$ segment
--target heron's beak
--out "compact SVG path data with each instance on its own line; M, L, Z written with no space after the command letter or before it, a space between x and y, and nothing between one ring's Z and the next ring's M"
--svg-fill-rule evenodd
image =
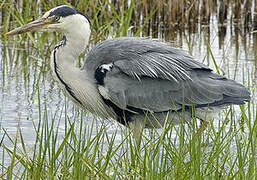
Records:
M49 23L50 25L50 21L46 18L40 18L27 24L23 26L17 28L5 34L7 36L12 36L17 34L21 34L27 32L42 30L46 28Z

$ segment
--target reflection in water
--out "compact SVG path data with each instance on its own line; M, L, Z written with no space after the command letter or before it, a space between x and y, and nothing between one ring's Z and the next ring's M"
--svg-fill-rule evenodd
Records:
M219 45L219 49L221 49L224 43L224 42L226 35L226 29L227 27L222 25L218 25L218 35Z
M254 59L255 64L254 65L255 68L254 73L255 74L253 79L253 83L256 87L257 85L257 32L255 33L253 33L253 45Z

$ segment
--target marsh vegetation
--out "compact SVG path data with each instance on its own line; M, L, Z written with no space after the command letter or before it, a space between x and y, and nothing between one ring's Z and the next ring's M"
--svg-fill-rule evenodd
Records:
M257 71L257 0L232 1L160 0L133 0L117 1L105 0L66 1L56 0L51 2L43 0L29 2L22 0L9 1L4 0L0 2L0 70L0 178L7 179L144 179L205 179L209 178L228 179L254 179L257 175L257 97L256 93ZM185 49L199 61L208 65L217 72L242 83L248 87L252 94L252 101L241 106L231 106L221 111L210 124L206 131L196 138L196 132L201 123L193 117L191 123L176 126L169 124L162 130L145 130L143 134L140 149L135 146L131 132L113 121L104 122L87 112L75 106L70 100L66 98L52 79L49 62L51 48L61 39L57 34L33 33L26 34L7 39L4 35L7 31L37 18L44 12L60 4L69 4L89 15L92 25L92 34L88 51L98 42L110 38L122 36L142 36L156 38L169 42L173 46ZM78 61L78 67L83 63L83 55Z

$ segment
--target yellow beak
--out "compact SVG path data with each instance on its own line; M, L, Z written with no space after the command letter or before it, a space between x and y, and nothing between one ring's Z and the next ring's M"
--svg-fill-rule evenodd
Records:
M23 26L17 28L13 30L12 30L5 34L7 36L12 36L17 34L21 34L27 32L35 31L44 29L48 24L50 24L49 20L45 18L40 18L27 24Z

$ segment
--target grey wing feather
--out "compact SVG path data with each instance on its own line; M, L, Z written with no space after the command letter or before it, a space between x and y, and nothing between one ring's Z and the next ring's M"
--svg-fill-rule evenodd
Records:
M217 106L231 104L243 104L245 100L249 100L249 92L243 85L239 84L232 80L229 80L218 75L208 72L201 72L201 75L191 74L191 79L178 81L171 80L155 79L147 77L143 77L140 81L134 79L121 72L113 72L106 73L105 82L105 88L107 89L110 96L110 100L115 103L119 107L123 109L128 107L132 107L155 112L160 112L172 110L180 110L183 105L188 106L196 105L196 107Z
M182 107L176 103L172 103L172 99L168 97L172 95L172 91L176 91L180 89L177 86L173 87L171 86L172 82L165 80L158 80L147 77L142 78L141 81L139 81L126 75L123 73L116 73L110 72L106 74L105 81L105 87L109 93L110 99L113 102L119 107L125 109L128 107L132 107L140 109L145 110L156 112L168 111L170 109L179 109ZM174 85L177 83L173 80Z
M139 38L119 38L105 41L97 45L94 49L89 52L84 68L93 75L98 67L104 64L112 63L113 67L111 71L106 73L104 79L104 87L108 94L110 100L115 104L122 109L132 107L155 112L161 112L171 110L177 110L181 109L182 105L190 106L194 105L199 106L207 106L211 105L216 106L226 104L241 104L246 100L250 100L250 94L244 86L233 81L227 79L222 76L212 73L211 69L201 63L195 61L192 57L181 50L173 48L162 42Z
M171 80L172 79L176 81L177 80L188 78L188 70L197 68L202 69L210 69L202 63L196 61L188 54L184 51L180 49L170 47L165 43L155 40L148 39L144 38L131 38L125 37L123 38L118 38L104 41L98 44L91 50L87 56L84 68L85 69L93 74L96 68L103 64L113 63L117 66L121 68L123 72L129 75L137 78L141 76L147 76L155 78L159 78Z

